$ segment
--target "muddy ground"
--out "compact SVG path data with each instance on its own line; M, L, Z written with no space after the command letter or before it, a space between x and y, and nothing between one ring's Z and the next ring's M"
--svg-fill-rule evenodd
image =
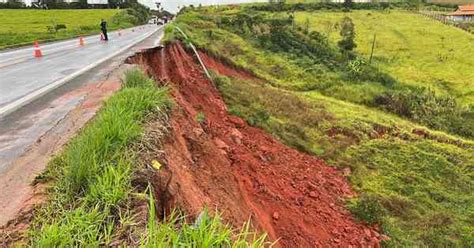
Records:
M381 237L377 229L357 222L344 206L345 198L356 196L343 174L316 157L289 148L261 130L250 126L241 118L229 115L225 104L218 90L204 75L195 58L179 44L175 43L164 48L149 50L132 59L148 68L149 73L161 83L169 86L176 105L172 113L169 136L163 145L164 152L155 156L166 166L162 172L168 179L166 184L158 183L157 193L162 195L160 205L164 210L176 207L180 208L191 214L197 214L205 207L221 211L225 219L236 226L240 225L250 219L256 228L267 233L272 240L278 240L278 246L285 247L378 247ZM202 54L205 64L213 70L224 75L248 79L253 77L250 73L239 71L227 66L210 56Z

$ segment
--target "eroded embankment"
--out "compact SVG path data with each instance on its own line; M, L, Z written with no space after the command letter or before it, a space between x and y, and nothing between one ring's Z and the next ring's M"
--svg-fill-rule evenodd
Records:
M212 209L216 208L223 213L224 218L237 226L251 217L252 223L269 234L273 240L280 239L278 244L285 247L328 247L336 246L345 247L378 246L380 237L375 229L356 222L349 212L344 208L344 198L355 195L341 173L317 158L297 151L284 145L261 130L247 125L242 119L228 114L225 104L218 91L204 75L192 56L187 53L180 44L174 44L161 49L150 50L135 58L136 62L144 63L155 78L164 83L168 83L177 106L172 113L170 136L164 144L164 154L161 158L167 172L172 175L167 187L166 207L179 207L191 214L196 214L206 206ZM252 76L227 67L207 55L203 60L216 71L231 76Z

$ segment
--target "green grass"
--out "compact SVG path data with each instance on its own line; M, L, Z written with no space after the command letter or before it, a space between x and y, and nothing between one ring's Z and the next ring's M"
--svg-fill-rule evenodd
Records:
M141 123L150 115L165 115L171 104L166 89L156 87L139 71L132 71L127 74L123 89L106 101L105 105L93 122L86 127L81 133L68 144L64 152L51 162L46 173L46 177L53 181L49 202L37 211L30 234L31 244L35 246L55 246L76 245L95 246L109 244L115 234L132 219L131 212L126 208L130 204L132 191L131 180L133 173L136 169L134 152L129 148L132 144L139 141L142 134Z
M149 218L146 230L142 235L141 244L142 247L151 247L155 248L160 247L219 247L245 248L272 247L271 243L266 242L266 235L260 235L250 230L250 222L246 222L240 230L233 229L232 227L223 223L220 214L215 212L214 216L210 216L208 210L204 209L200 214L194 223L187 221L186 216L176 210L172 212L162 221L157 221L156 216L153 195L149 193Z
M474 43L474 36L459 29L451 27L413 13L401 10L379 11L360 10L348 13L342 12L297 12L296 21L302 25L308 20L310 24L310 29L325 33L334 44L340 39L339 30L335 27L345 15L349 17L355 22L356 34L357 52L366 58L370 57L373 35L377 35L374 57L374 65L383 71L388 73L404 84L429 87L441 93L452 95L465 104L474 104L474 82L470 79L474 78L474 61L470 55L474 53L474 47L470 44Z
M474 174L474 141L469 139L457 137L425 127L367 104L371 98L381 93L396 90L405 90L422 84L397 82L391 87L372 79L355 81L347 79L346 71L334 45L320 43L320 50L316 49L315 54L325 50L335 57L316 56L311 59L306 58L307 50L298 46L303 43L309 46L309 40L299 39L300 43L292 39L292 35L278 36L274 39L257 39L270 30L269 24L262 21L247 29L223 20L235 18L244 11L234 8L222 8L217 11L213 9L190 11L180 16L174 24L184 29L192 42L209 53L218 56L238 68L247 69L265 81L255 82L224 77L214 74L215 80L229 108L230 113L241 116L250 124L264 129L287 144L300 150L322 157L327 163L340 168L349 168L351 172L348 178L361 197L348 202L348 207L360 221L378 222L391 239L384 244L389 247L469 247L474 244L473 235L474 198L472 194ZM167 35L168 42L182 38L169 27ZM266 13L264 18L285 17L286 13ZM279 49L278 44L292 43L289 49ZM390 77L397 75L379 65ZM463 68L463 65L450 65L454 68ZM422 102L420 106L427 106L429 102ZM258 14L245 10L250 15ZM453 44L460 47L465 44Z
M133 19L128 16L121 10L37 10L0 9L0 20L2 20L0 27L0 49L8 47L29 44L35 40L46 41L65 39L81 35L95 34L100 32L100 22L102 18L107 19L110 30L121 28L129 27L133 25ZM54 33L49 32L47 26L53 26L57 24L65 24L67 28Z

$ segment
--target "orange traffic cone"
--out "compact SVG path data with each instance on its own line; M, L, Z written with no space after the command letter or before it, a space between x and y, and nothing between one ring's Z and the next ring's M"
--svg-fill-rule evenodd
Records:
M79 40L79 44L80 46L84 46L85 45L83 37L80 37Z
M42 53L37 40L36 42L35 40L34 45L34 55L37 59L38 58L42 57Z

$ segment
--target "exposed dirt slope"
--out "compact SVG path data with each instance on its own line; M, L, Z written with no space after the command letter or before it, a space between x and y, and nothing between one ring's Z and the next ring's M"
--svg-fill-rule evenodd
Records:
M162 162L172 175L168 190L167 205L180 207L192 214L196 214L205 206L222 211L225 219L238 226L250 217L254 224L268 233L273 240L280 239L278 245L285 247L359 247L378 246L380 238L375 229L356 222L349 212L344 208L343 198L355 195L340 172L326 164L318 158L299 152L284 145L261 130L248 125L241 119L227 113L225 104L218 91L204 75L192 56L187 53L180 44L172 44L161 50L150 50L134 60L147 64L151 73L163 82L168 82L177 105L172 116L171 136L164 146L165 154ZM226 75L250 77L251 75L231 69L208 56L204 59L213 69ZM205 115L205 122L197 122L199 112Z

